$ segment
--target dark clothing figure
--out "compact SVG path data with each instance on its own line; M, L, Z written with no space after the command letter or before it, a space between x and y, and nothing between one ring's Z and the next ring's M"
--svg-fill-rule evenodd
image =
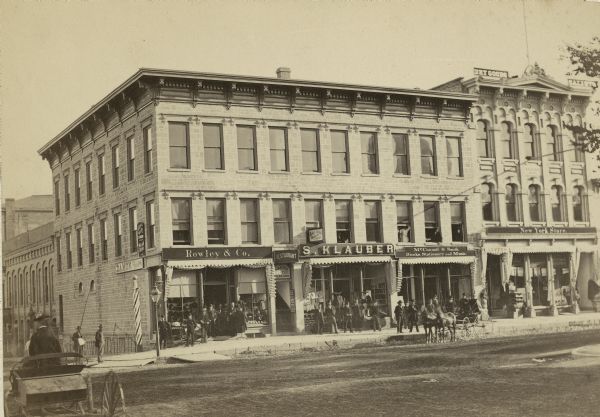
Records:
M455 313L455 308L456 310L455 304L453 300L454 299L450 299L447 304L446 307L446 312L451 313Z
M79 326L75 332L74 332L72 336L73 350L74 353L82 354L83 347L84 346L80 345L79 340L84 338L83 337L80 329Z
M103 358L104 344L105 342L102 328L100 325L99 328L96 333L95 336L95 346L97 350L97 355L98 363L104 362L103 361L102 356Z
M186 339L185 346L192 346L194 345L195 337L195 333L196 323L191 316L185 321L186 333Z
M315 333L319 334L323 334L324 324L324 316L323 312L321 308L319 308L314 310L315 329Z
M330 305L326 308L325 312L325 316L330 324L332 333L338 333L338 329L336 315L337 312L335 307Z
M233 314L233 319L234 331L236 335L245 333L245 332L247 328L246 321L246 317L240 306Z
M380 310L379 312L379 307L375 302L371 307L372 325L373 331L381 331L381 326L379 320Z
M411 302L407 308L407 318L408 322L409 332L413 332L413 326L417 327L416 328L416 331L419 332L418 319L418 310L416 306Z
M402 333L402 329L405 325L404 320L404 313L403 308L401 303L400 303L396 305L394 312L396 322L397 326L397 331L398 333Z
M159 321L158 325L159 329L159 334L160 344L161 348L165 348L167 347L167 343L170 338L170 325L164 318Z
M354 330L355 329L359 331L362 329L363 318L361 309L359 304L357 303L352 306L352 317Z
M62 351L61 346L58 340L54 335L51 329L46 326L40 326L36 332L31 336L29 347L29 356L54 353L61 353ZM60 365L60 358L56 358L54 359L46 359L37 361L38 366L42 367L45 366L49 366Z
M347 304L339 310L341 310L342 323L344 331L345 333L348 329L351 333L353 332L352 319L352 310L348 304Z

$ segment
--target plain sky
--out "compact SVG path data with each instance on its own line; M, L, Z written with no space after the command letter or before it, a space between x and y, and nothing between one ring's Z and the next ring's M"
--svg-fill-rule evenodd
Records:
M49 166L36 151L140 67L148 67L273 77L278 66L290 66L293 78L411 88L429 88L459 76L471 76L473 67L507 70L513 75L521 75L527 64L522 0L382 1L148 1L114 0L92 1L42 1L0 0L0 99L1 178L3 197L21 198L33 194L51 194L51 178ZM582 0L525 0L530 56L558 81L566 82L567 62L559 60L565 43L587 42L600 33L600 3Z

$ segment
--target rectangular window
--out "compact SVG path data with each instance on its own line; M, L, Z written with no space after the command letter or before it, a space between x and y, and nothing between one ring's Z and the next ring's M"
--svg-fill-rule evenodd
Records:
M225 199L206 199L207 211L207 222L208 244L225 244L225 203Z
M313 129L301 129L300 132L301 136L302 158L302 162L303 172L321 172L320 159L320 152L318 131Z
M420 136L421 162L421 170L422 174L429 175L437 176L435 140L433 136Z
M380 201L366 201L365 204L366 236L368 242L381 242L381 232L380 209Z
M114 230L115 252L115 256L122 256L122 233L121 218L121 214L117 213L118 214L114 214L113 219L114 225L113 223Z
M189 144L188 123L178 122L169 122L169 142L170 164L170 168L190 169L189 148Z
M377 137L375 133L361 132L361 145L362 161L363 173L372 174L379 174L378 164L378 160Z
M105 174L106 176L105 167L105 159L104 155L99 155L98 158L98 179L99 195L104 195L105 193Z
M148 248L153 248L155 245L155 222L154 205L154 201L147 201L146 204L146 224L147 244Z
M135 254L137 251L137 221L138 223L137 214L137 207L131 207L128 211L129 223L129 227L130 253Z
M102 260L107 260L108 258L108 236L107 223L106 219L101 219L100 222L101 244L101 254Z
M352 242L352 221L351 202L348 200L335 200L336 218L336 238L338 243L348 243Z
M92 264L95 262L95 244L94 225L92 224L88 224L88 249L89 263Z
M87 201L91 201L92 199L92 172L91 161L87 161L85 165L86 166L85 171L86 169L86 189Z
M460 202L456 203L450 203L451 215L451 220L452 242L464 242L466 239L464 213L464 203Z
M240 199L241 234L242 244L251 243L259 244L259 236L258 213L257 200L253 199Z
M74 183L75 189L75 203L76 207L79 207L81 203L81 194L80 169L75 169L74 172L74 177L75 185Z
M57 263L57 270L60 271L62 270L62 263L61 246L61 242L60 237L56 237L55 240L56 249Z
M64 175L64 199L65 211L69 211L70 209L70 192L69 175Z
M204 155L205 169L216 169L220 170L224 169L223 150L222 125L216 124L204 124L203 127Z
M332 160L332 167L334 173L349 173L348 154L348 148L347 133L344 131L333 131L330 132L331 138Z
M291 221L289 200L281 199L274 199L273 202L274 235L274 242L277 244L282 244L291 243Z
M60 214L60 201L59 186L59 182L57 179L54 183L54 189L55 209L55 214L58 215Z
M76 229L76 235L77 255L77 266L82 266L83 264L83 247L82 234L82 230L80 229Z
M152 172L153 168L153 161L152 152L153 148L152 137L152 126L147 126L143 128L142 132L144 147L144 172L148 173Z
M461 145L461 141L459 137L446 137L447 153L447 167L449 176L459 177L463 176L462 158Z
M278 172L289 171L288 150L287 130L284 128L274 127L270 127L269 131L270 153L271 171Z
M439 217L438 202L424 202L425 233L426 242L441 242L441 233L439 223Z
M403 175L409 175L410 171L409 169L408 134L393 134L394 145L395 173Z
M172 237L174 245L191 245L191 200L182 198L174 198L171 200L172 222Z
M396 201L397 220L397 224L398 242L402 243L411 242L413 241L412 230L412 216L411 203L407 201Z
M135 176L135 136L130 136L127 140L127 169L128 181L134 180Z
M65 236L66 251L67 259L67 269L71 269L72 267L72 254L71 237L71 233L66 233Z
M114 189L118 188L119 184L119 149L118 145L114 145L111 150L112 160L112 179L113 189Z
M238 170L249 170L253 171L257 170L256 146L255 129L251 126L237 126L237 136L238 158Z
M305 200L305 223L307 229L314 228L318 228L322 227L322 215L321 200Z

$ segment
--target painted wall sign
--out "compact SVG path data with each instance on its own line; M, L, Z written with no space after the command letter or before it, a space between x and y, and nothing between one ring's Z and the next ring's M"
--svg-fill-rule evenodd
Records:
M298 252L300 258L317 257L355 256L384 255L389 255L393 256L395 252L395 246L392 244L321 244L316 246L304 245L300 245Z
M138 258L128 261L120 262L115 265L115 270L117 274L142 269L144 268L144 265L143 258Z
M248 259L267 258L272 256L272 247L203 247L201 248L167 248L163 249L162 254L163 259L178 260L194 260L217 259Z
M486 228L486 233L488 234L559 234L582 233L596 233L596 227L559 227L553 226L549 227L545 226L528 226L526 227L490 227Z
M310 243L318 243L323 242L324 238L323 228L313 228L311 229L307 229L307 241Z
M279 264L292 263L296 262L298 259L298 254L297 250L278 250L273 252L273 259L275 264Z
M397 250L395 255L399 258L417 258L440 257L463 256L474 256L476 251L469 250L465 247L443 246L429 246L427 247L407 247Z
M508 71L504 71L491 69L479 68L474 68L474 75L479 76L489 77L496 78L507 78L510 76L509 75Z
M138 255L142 258L145 254L145 226L143 222L139 222L137 225L136 233L137 239L137 243Z
M568 85L574 87L586 87L595 89L598 88L598 81L593 80L573 79L568 79Z

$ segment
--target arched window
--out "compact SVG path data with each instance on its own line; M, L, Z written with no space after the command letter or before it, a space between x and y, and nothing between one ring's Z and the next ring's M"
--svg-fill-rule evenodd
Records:
M563 200L562 190L560 186L555 185L551 187L551 200L552 214L552 218L554 222L560 222L564 221L563 209L562 198Z
M513 141L514 134L510 123L506 122L502 122L500 125L500 139L502 151L502 157L505 159L515 159L515 152L514 139Z
M529 205L530 221L537 222L542 221L541 205L540 200L540 194L539 187L535 185L529 185Z
M36 284L36 274L35 270L31 270L31 280L30 289L31 301L34 305L37 301L36 292L37 287Z
M491 157L490 146L489 130L487 122L483 120L477 120L477 129L476 136L478 149L478 153L479 157Z
M83 283L81 282L79 282L78 287L78 292L79 294L83 294Z
M545 132L546 142L546 156L551 160L556 161L560 160L559 155L558 143L557 136L557 130L556 126L552 125L548 125Z
M532 124L528 123L524 125L523 144L523 148L522 150L524 159L537 159L537 156L535 142L535 133L536 135L535 126Z
M505 192L507 220L510 221L518 221L517 200L517 189L516 185L512 184L507 184L506 187Z
M49 284L48 267L44 265L44 280L43 278L44 283L43 298L45 303L49 302Z
M481 187L482 216L484 221L495 221L494 208L494 204L493 185L489 183L483 183Z
M90 285L90 292L94 292L96 288L95 285L95 281L93 280L91 280Z
M585 221L586 219L585 196L583 187L579 186L575 186L573 189L573 198L572 196L574 219L576 221Z

